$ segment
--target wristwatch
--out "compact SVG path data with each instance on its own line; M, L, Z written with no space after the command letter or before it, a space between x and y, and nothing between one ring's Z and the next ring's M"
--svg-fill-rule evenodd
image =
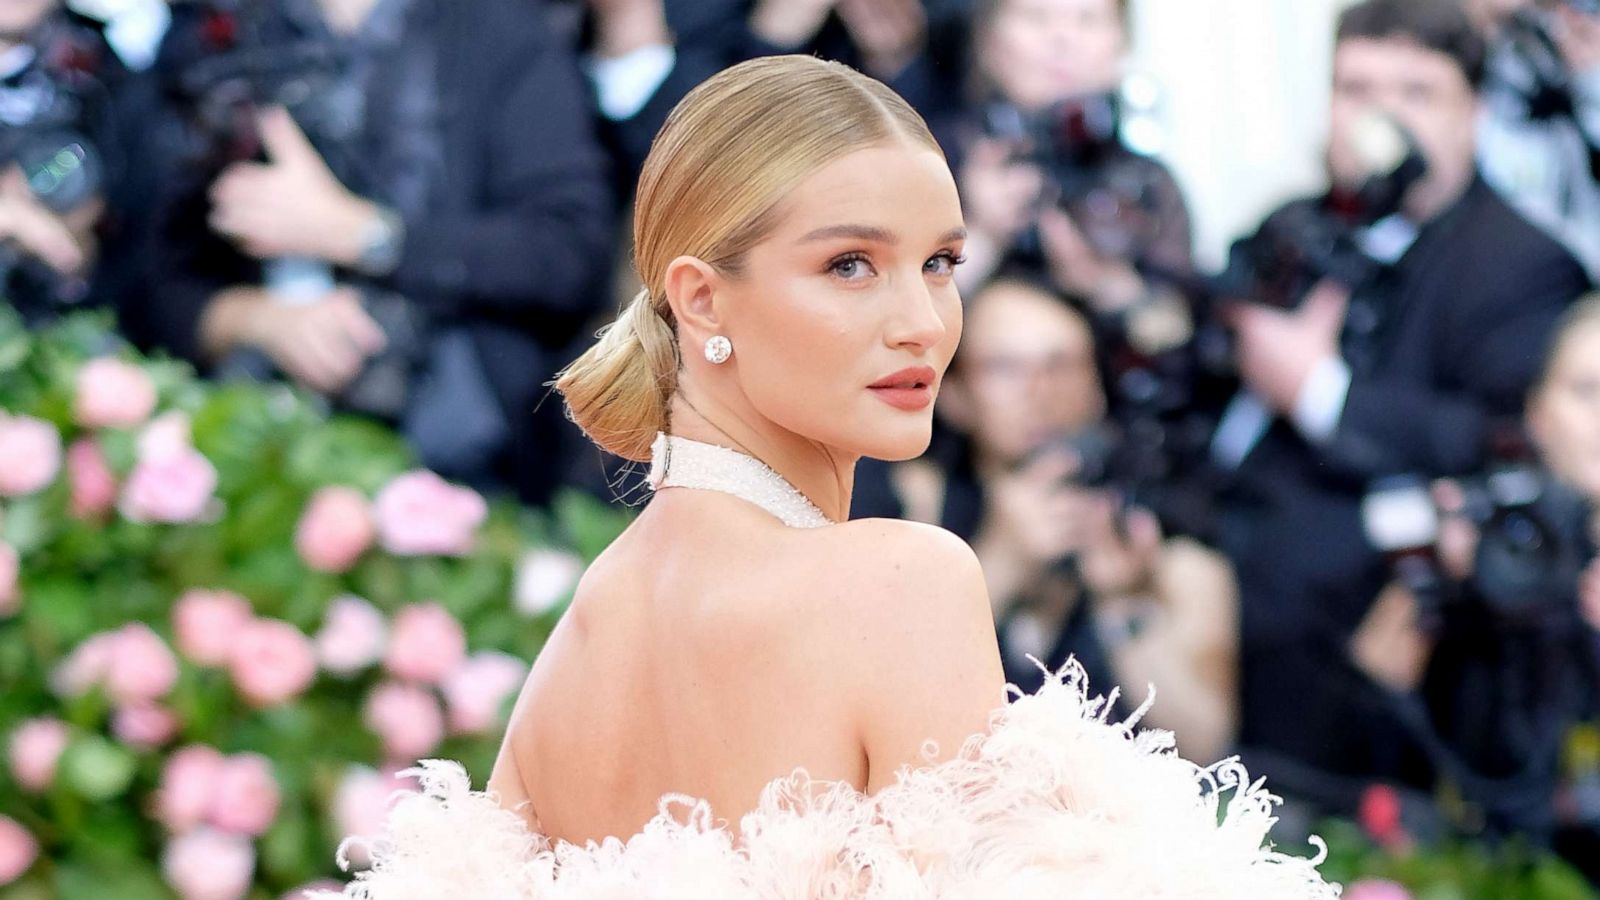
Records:
M398 213L387 207L377 205L377 215L364 227L361 237L361 249L353 268L364 275L379 277L392 274L400 264L405 232L404 223Z

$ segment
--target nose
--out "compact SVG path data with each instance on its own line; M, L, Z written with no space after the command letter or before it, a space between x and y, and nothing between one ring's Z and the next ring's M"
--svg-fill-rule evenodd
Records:
M912 350L919 353L925 352L943 340L950 328L941 309L940 300L923 278L919 277L897 293L894 309L886 329L886 341L892 348Z

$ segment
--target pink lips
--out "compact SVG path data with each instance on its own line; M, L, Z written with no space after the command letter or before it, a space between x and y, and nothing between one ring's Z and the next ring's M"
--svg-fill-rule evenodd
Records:
M931 367L920 366L906 368L883 378L868 387L877 397L892 406L907 411L917 411L925 408L932 403L934 387L938 375Z

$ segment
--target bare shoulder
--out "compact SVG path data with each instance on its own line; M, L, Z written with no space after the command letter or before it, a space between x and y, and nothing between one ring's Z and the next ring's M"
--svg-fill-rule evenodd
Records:
M965 738L985 727L989 713L1004 701L1004 686L991 612L980 565L970 546L953 534L935 526L892 520L861 520L835 526L818 535L826 549L828 574L820 580L829 587L819 607L820 645L832 648L830 664L822 678L853 699L864 744L873 763L873 783L880 786L900 764L916 761L925 742L936 741L944 755L954 752Z

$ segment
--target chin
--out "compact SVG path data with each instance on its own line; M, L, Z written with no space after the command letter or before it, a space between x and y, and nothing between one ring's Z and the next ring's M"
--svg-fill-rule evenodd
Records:
M931 441L932 427L932 413L912 418L906 415L901 422L881 424L863 430L857 451L861 456L892 462L906 461L924 455Z

